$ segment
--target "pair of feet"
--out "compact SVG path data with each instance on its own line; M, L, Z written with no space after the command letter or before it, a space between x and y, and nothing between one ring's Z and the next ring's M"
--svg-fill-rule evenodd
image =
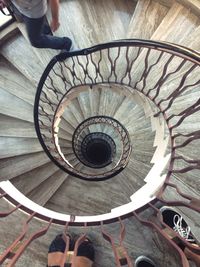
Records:
M162 216L163 222L169 226L173 230L176 232L183 238L194 245L197 245L194 237L191 231L189 226L181 215L174 210L170 208L166 207L162 207L160 210ZM91 267L94 261L95 254L94 249L92 242L87 238L78 248L76 259L76 267ZM57 267L62 260L64 255L63 256L66 246L66 244L62 236L63 235L58 235L52 242L49 248L48 261L48 266L52 266ZM158 266L153 262L153 260L145 256L139 256L135 262L135 267L154 267ZM185 254L187 258L194 261L198 267L200 266L200 256L195 254L184 246L183 242L182 244L178 244ZM75 241L70 237L70 245L69 250L73 252L74 248Z
M62 234L56 236L54 240L51 242L48 253L48 267L58 267L62 265L66 244L65 239ZM95 253L95 251L92 243L87 237L84 242L79 245L76 256L74 256L75 264L78 267L91 267L94 261ZM69 259L70 259L70 255L73 253L76 241L79 237L72 238L69 234L68 236L70 240L69 247L69 251L67 257ZM67 266L66 263L65 266Z
M196 245L196 241L193 235L189 226L181 215L174 210L170 208L166 207L162 207L160 210L162 216L163 222L169 226L172 230L176 232L183 238L194 245ZM145 256L140 256L136 259L135 263L135 267L154 267L158 266L153 262L153 260ZM194 255L194 253L185 247L183 243L180 244L178 244L178 245L184 252L187 258L191 260L194 260L198 267L199 267L198 262L198 256L200 262L200 256Z

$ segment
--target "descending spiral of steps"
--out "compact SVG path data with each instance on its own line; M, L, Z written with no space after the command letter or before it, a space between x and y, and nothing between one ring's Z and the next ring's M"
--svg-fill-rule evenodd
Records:
M166 201L185 201L184 194L199 200L199 117L199 54L189 50L164 43L151 42L139 40L105 44L116 39L137 38L171 42L186 46L194 50L200 50L199 34L200 30L200 5L188 0L184 4L174 1L155 1L151 0L125 1L76 1L63 1L60 8L61 26L57 33L61 36L66 35L72 37L77 48L86 48L68 55L59 55L49 62L59 51L41 50L31 47L28 41L24 27L20 22L11 27L11 33L2 32L0 67L0 173L1 188L19 203L47 218L54 218L58 221L93 222L98 223L105 220L111 221L143 206L157 197L160 201L157 206L164 204L157 194L162 189L163 197ZM142 224L135 213L134 218L124 219L127 234L124 242L132 259L143 253L154 257L159 266L180 266L180 254L154 231ZM17 262L16 266L30 266L30 255L35 262L34 266L44 266L48 245L56 232L62 231L60 227L52 225L44 241L35 240ZM94 235L97 242L97 261L95 266L116 266L109 244L102 242L98 228L88 230ZM9 232L7 236L3 235L0 250L1 254L9 246L19 233L18 225L9 231L12 222L26 220L24 215L19 210L11 215L11 223L6 217L1 232ZM200 240L199 229L199 214L197 210L177 205L177 210L186 216L198 241ZM107 226L116 239L121 225L119 221ZM151 218L155 209L149 205L143 214L145 219ZM175 184L183 194L179 195L174 187L170 187L167 183ZM35 220L32 224L33 229L43 223ZM4 203L1 207L6 210L11 209L10 204ZM99 46L88 48L98 43L105 43L103 47ZM77 233L83 229L71 227ZM41 252L37 252L37 245L41 245ZM42 74L48 63L46 73ZM161 188L165 182L166 190Z

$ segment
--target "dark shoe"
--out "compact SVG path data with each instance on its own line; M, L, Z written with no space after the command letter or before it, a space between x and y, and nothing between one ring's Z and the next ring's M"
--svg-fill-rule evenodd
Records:
M57 235L50 245L49 248L49 249L48 253L55 252L60 252L64 253L66 246L66 244L62 236L62 234L58 234L60 235ZM74 245L70 237L70 243L69 250L73 250L74 246L73 248Z
M48 263L47 267L59 267L64 255L64 252L66 247L66 243L62 234L58 234L60 235L57 235L50 245L49 247L48 256ZM68 233L68 235L70 239L69 249L71 252L74 248L74 244L72 240L70 235ZM66 267L67 267L67 264L63 265Z
M94 262L95 254L94 246L93 245L91 241L88 238L78 247L77 256L82 256L87 258L93 262Z
M160 210L163 218L163 222L165 223L172 229L176 232L187 241L193 243L195 243L195 239L192 233L191 232L190 228L186 222L181 215L171 208L170 208L163 206Z
M66 52L70 51L72 44L72 40L71 39L67 37L63 37L64 41L65 41L65 45L62 50L62 52Z
M145 256L140 256L136 259L135 263L135 267L156 267L155 263L149 258Z

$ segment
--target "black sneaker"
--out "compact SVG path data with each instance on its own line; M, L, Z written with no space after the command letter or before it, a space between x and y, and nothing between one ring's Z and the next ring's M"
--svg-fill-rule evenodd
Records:
M156 267L155 263L149 258L145 256L140 256L136 259L135 263L135 267Z
M163 218L163 222L165 223L172 229L176 232L187 241L193 243L195 243L195 239L188 225L181 215L171 208L170 208L163 206L160 210Z
M62 50L61 52L66 52L70 51L70 50L72 46L72 40L71 39L67 37L63 37L63 38L65 42L65 46Z

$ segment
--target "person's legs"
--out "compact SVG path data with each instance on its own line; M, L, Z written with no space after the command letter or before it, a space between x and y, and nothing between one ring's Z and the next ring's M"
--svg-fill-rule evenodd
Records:
M29 39L32 45L33 46L39 48L47 48L63 50L62 49L70 50L71 44L72 44L71 40L67 37L58 37L47 34L43 34L46 33L48 30L50 34L51 34L50 28L48 29L48 27L45 22L45 16L36 19L34 18L29 18L25 16L23 16L24 23L25 23Z
M43 34L48 35L52 35L53 37L53 33L51 29L46 16L45 15L44 20L42 32Z

